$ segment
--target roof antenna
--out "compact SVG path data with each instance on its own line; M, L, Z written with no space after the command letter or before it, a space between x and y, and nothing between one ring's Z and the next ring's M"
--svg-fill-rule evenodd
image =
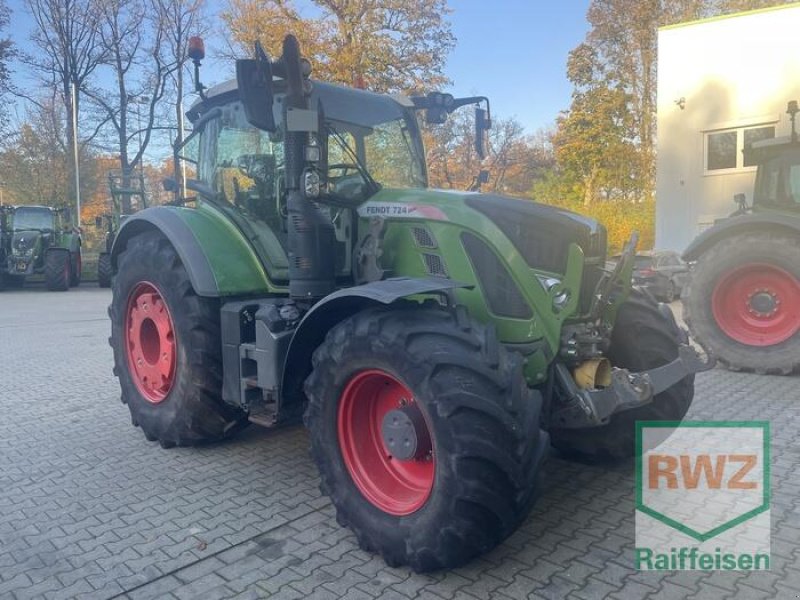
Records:
M795 124L795 119L797 114L800 110L797 100L793 100L788 102L787 112L790 116L791 122L791 142L795 144L798 140L798 137Z

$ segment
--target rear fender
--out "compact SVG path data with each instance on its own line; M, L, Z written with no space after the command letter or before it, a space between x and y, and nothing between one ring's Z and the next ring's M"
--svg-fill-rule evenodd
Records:
M783 213L767 211L734 216L720 221L697 236L684 252L683 259L688 262L696 260L711 247L723 239L737 234L759 230L764 230L777 233L787 233L791 235L800 235L800 216Z
M129 241L135 236L148 231L159 231L173 246L187 271L194 291L200 296L215 297L238 295L265 294L279 292L280 288L272 284L253 249L240 231L222 215L211 208L194 208L161 206L148 208L126 218L115 237L111 251L112 272L116 273L120 253L124 251Z

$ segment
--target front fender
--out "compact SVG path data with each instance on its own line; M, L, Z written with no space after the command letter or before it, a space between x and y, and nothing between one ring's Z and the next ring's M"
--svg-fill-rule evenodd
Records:
M756 212L727 218L720 221L696 237L683 253L683 259L688 262L696 260L709 248L724 238L741 233L757 230L764 230L776 232L785 232L796 236L800 231L800 217L789 214L774 212Z
M303 382L311 371L311 357L315 349L323 342L328 331L338 323L358 312L372 306L388 305L402 298L421 294L444 293L457 288L472 288L470 285L443 278L418 278L398 277L338 290L319 301L304 317L298 326L289 346L284 364L281 388L281 404L291 404L301 396Z
M116 273L119 254L124 251L132 237L148 231L159 231L174 247L187 271L194 290L200 296L215 297L272 293L280 290L273 285L251 246L240 231L222 215L210 207L194 208L166 206L146 208L125 219L116 236L111 251L112 270Z

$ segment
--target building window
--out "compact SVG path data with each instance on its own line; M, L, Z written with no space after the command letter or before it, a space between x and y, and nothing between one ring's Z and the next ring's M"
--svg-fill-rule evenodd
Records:
M712 170L731 169L736 168L737 158L737 145L738 131L709 133L707 137L707 170L712 171Z
M761 125L753 127L743 127L719 131L705 132L705 173L755 168L752 163L744 160L743 149L757 141L775 138L775 125Z

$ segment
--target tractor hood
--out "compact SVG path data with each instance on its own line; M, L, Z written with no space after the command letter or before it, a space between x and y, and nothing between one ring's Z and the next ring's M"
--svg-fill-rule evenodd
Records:
M33 230L28 230L24 231L14 232L11 243L11 252L13 256L28 256L32 255L43 234L41 232Z
M360 217L381 217L387 219L419 219L452 222L482 233L481 221L489 220L508 238L531 267L555 273L564 273L570 244L577 243L586 256L606 260L606 229L596 221L563 209L527 200L491 194L460 192L440 190L395 190L383 189L358 208Z

